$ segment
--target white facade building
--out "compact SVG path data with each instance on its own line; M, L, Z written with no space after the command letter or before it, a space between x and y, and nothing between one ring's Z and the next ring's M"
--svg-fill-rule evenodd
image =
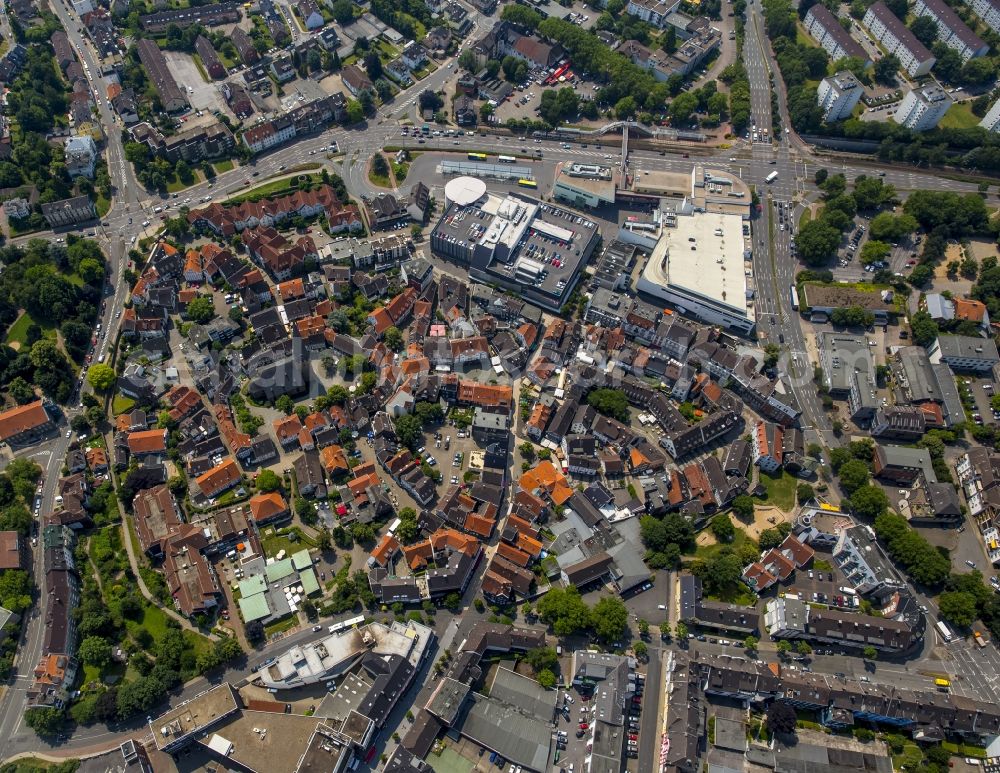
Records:
M991 107L986 115L978 125L988 131L995 132L1000 131L1000 99L998 99Z
M864 23L873 37L891 54L897 56L903 69L913 78L928 74L936 62L936 58L888 8L882 0L878 0L867 11L864 17Z
M93 180L98 152L96 145L92 137L88 135L80 135L66 138L64 152L67 171L70 177L82 176Z
M804 22L807 31L820 45L827 53L832 61L837 61L846 57L858 58L867 65L871 64L870 57L863 47L842 27L838 18L828 9L824 5L817 3L810 8L806 15Z
M989 50L989 46L967 26L951 7L941 0L916 0L913 11L919 16L926 16L934 20L937 25L937 38L958 52L962 59L963 63L974 57L985 56Z
M820 83L818 89L818 103L824 114L824 122L831 123L842 120L849 117L863 93L863 87L851 71L843 71L823 79Z
M913 89L906 95L893 115L894 121L914 131L927 131L936 127L953 103L951 98L940 86L932 85L919 89Z
M1000 0L970 0L969 4L974 12L978 16L995 32L1000 32Z

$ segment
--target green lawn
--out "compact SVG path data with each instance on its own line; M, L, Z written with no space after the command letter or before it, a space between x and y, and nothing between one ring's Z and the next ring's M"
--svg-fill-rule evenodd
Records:
M892 755L893 770L915 770L923 765L923 753L918 745L910 741L906 741L902 753Z
M192 170L192 173L195 179L190 183L185 183L174 177L166 186L167 192L172 193L179 192L203 181L204 180L204 176L200 170Z
M265 627L265 636L269 637L282 632L289 630L298 624L298 616L293 614L286 618L266 626Z
M37 322L25 311L8 330L6 341L7 344L17 343L24 346L28 329L32 324L38 324L42 330L46 337L54 337L55 327L50 323Z
M95 203L96 210L99 217L103 217L110 211L111 205L111 200L98 193Z
M293 183L293 178L283 177L253 188L238 196L232 198L223 203L228 206L236 205L246 201L257 201L261 199L290 193L298 188ZM305 174L314 185L322 182L321 174Z
M138 622L142 628L149 631L154 640L161 638L166 634L168 627L167 621L168 621L167 615L158 607L148 602L143 613L142 619Z
M270 557L276 556L281 550L285 550L286 557L300 550L315 547L316 543L296 527L290 527L274 531L266 530L261 539L261 543L266 555ZM297 541L290 538L292 534L297 535Z
M114 397L112 404L112 408L113 412L116 416L129 411L135 406L135 400L119 394Z
M213 168L217 174L219 174L230 171L234 168L234 162L229 159L212 163Z
M760 473L760 482L767 491L766 502L775 506L784 511L790 511L795 503L797 479L787 472L783 470L780 475L769 475L765 473Z
M371 183L379 187L391 188L391 182L387 176L377 175L371 167L368 176Z
M941 120L939 125L941 128L962 129L972 128L978 125L981 119L972 113L971 102L954 103L952 106Z

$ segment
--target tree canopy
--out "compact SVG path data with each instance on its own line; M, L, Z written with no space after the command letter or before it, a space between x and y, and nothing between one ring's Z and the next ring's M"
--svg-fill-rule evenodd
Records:
M617 419L622 422L627 422L629 415L628 400L624 393L620 390L608 388L598 388L591 391L587 396L587 403L601 414Z

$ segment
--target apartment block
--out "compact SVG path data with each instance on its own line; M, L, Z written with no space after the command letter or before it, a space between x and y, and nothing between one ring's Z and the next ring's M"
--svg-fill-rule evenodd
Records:
M978 125L990 132L995 132L1000 131L1000 98L992 105L984 118Z
M937 25L937 37L948 46L958 52L962 59L963 63L972 58L986 55L990 47L964 23L951 7L941 0L917 0L912 9L919 16L926 16L934 20Z
M174 112L186 109L189 105L187 98L181 90L169 69L165 58L155 41L148 39L140 39L137 43L137 50L141 63L157 91L164 110L168 112Z
M882 0L878 0L867 11L864 17L864 23L873 37L891 54L896 55L905 71L913 78L928 74L936 62L935 57L889 9Z
M820 83L818 89L818 103L823 112L824 122L831 123L845 119L849 117L863 93L863 87L851 71L843 71L823 79Z
M675 0L629 0L626 9L628 13L641 19L659 28L664 28L667 24L668 17L676 10L680 3Z
M969 4L974 12L978 16L995 32L1000 32L1000 0L970 0Z
M817 3L810 8L804 21L806 29L809 33L824 49L833 61L848 57L858 58L867 65L871 64L871 60L864 48L843 28L835 15L822 4Z
M953 102L951 98L940 86L931 85L924 88L911 90L904 98L893 115L893 119L898 123L916 132L927 131L935 128L951 106Z

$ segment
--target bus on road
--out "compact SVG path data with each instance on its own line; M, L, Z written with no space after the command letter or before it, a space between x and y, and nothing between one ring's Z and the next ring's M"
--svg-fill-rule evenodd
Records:
M947 692L950 687L950 680L943 678L936 678L934 681L935 686L938 691Z
M506 155L499 155L497 160L501 163L513 163L517 160L515 157Z
M483 153L473 152L468 152L468 159L471 160L485 161L487 158L487 154Z
M796 286L793 283L790 287L790 292L791 306L793 310L797 311L799 308L799 302L797 290Z
M518 185L522 187L531 188L537 188L537 184L536 181L528 179L518 179Z
M778 177L778 173L776 170L769 173L766 178L766 183L769 184L773 183Z
M936 628L943 639L946 643L953 641L954 635L950 629L944 622L939 620L936 624Z

